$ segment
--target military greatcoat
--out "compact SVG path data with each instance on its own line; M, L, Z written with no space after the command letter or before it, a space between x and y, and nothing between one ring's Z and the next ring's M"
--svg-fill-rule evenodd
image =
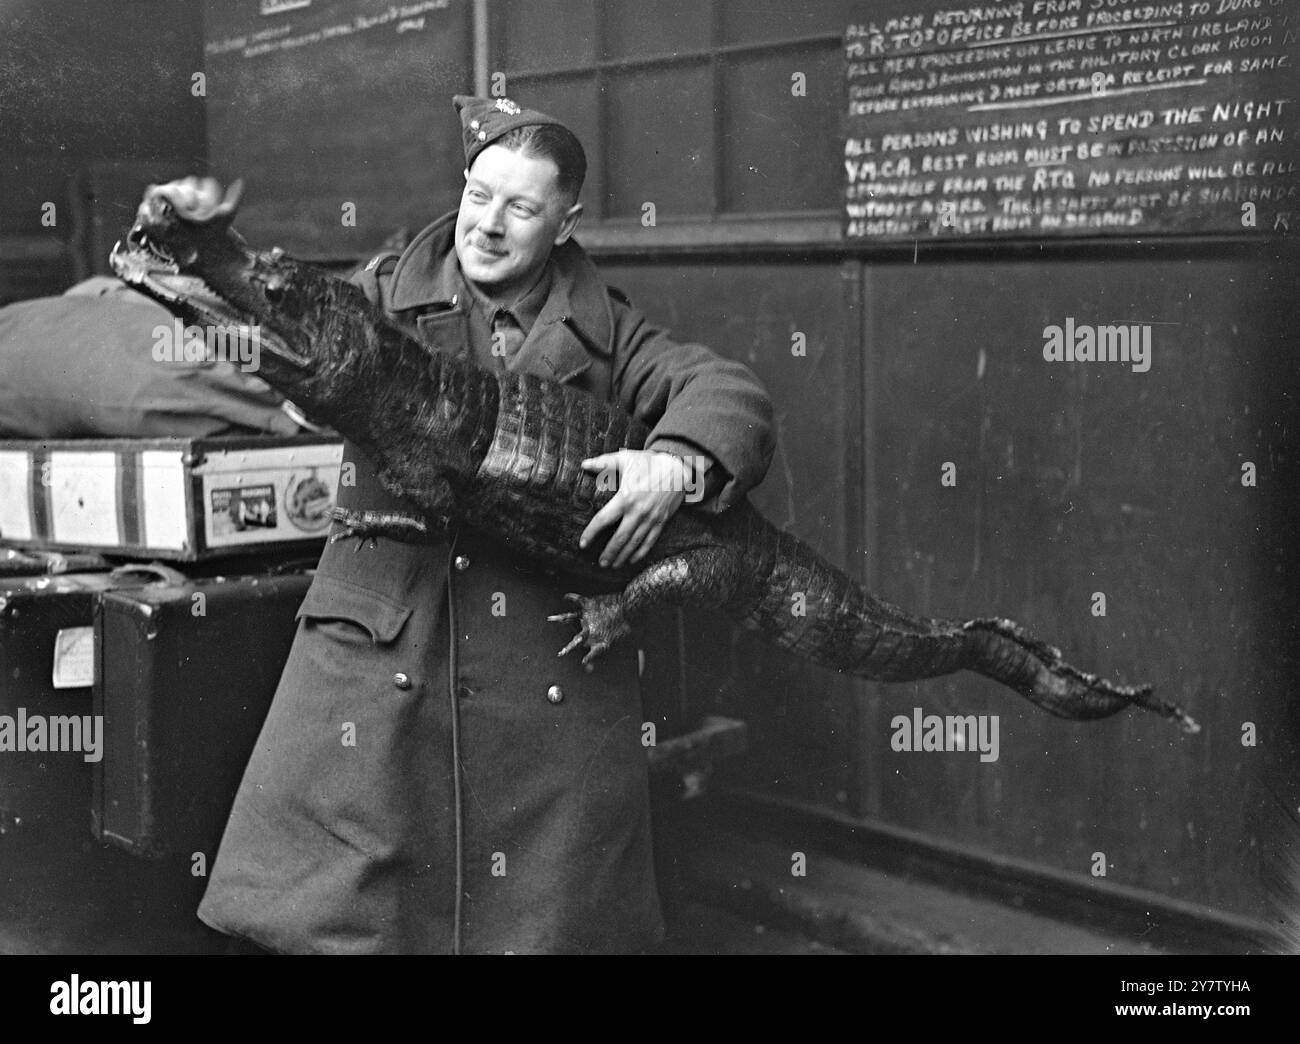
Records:
M556 659L574 629L545 619L569 608L561 596L581 583L549 576L502 547L463 528L431 543L350 537L328 544L300 611L291 654L233 807L199 915L208 925L274 950L292 952L636 952L660 939L662 926L654 878L636 641L627 639L585 672L576 654ZM550 377L621 405L650 426L649 448L709 457L715 494L691 510L723 510L763 477L773 449L770 401L751 371L700 346L674 341L601 280L584 250L572 239L551 253L548 289L525 339L506 365ZM383 255L354 278L393 320L434 352L470 353L486 330L454 263L454 212L428 226L399 257ZM349 442L343 459L356 465L356 484L340 488L341 507L411 512L379 483L372 465Z

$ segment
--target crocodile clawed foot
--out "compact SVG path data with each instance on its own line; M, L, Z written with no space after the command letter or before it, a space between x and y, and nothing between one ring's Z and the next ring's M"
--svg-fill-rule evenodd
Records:
M591 669L593 661L606 651L620 638L630 633L631 629L625 619L621 595L617 594L586 596L568 592L564 597L578 607L576 611L548 616L550 622L575 622L579 624L579 631L573 638L557 655L563 656L586 643L588 650L582 661L583 665Z
M354 549L359 551L361 547L367 544L373 549L378 547L374 533L361 526L346 522L341 522L342 528L331 532L327 541L332 544L336 542L356 537L361 539Z
M355 537L360 538L355 551L368 543L371 548L377 547L376 538L380 536L410 542L427 542L433 538L429 524L425 519L398 512L385 512L350 509L336 506L330 511L332 523L339 528L333 530L328 538L330 543Z

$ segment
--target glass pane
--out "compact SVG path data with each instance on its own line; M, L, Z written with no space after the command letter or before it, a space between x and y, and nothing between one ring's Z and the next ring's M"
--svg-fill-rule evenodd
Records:
M711 4L699 0L633 0L633 2L604 4L602 14L605 21L604 35L607 42L607 57L612 59L703 50L710 45Z
M863 14L864 8L859 0L818 0L812 3L791 3L787 0L718 0L722 9L721 43L728 44L787 39L826 33L842 36L854 13Z
M513 90L509 83L509 73L523 70L587 67L594 59L595 0L510 0L506 3L491 5L491 33L497 44L493 49L494 58L502 63L507 76L507 94Z
M809 209L834 209L839 206L842 171L841 114L844 110L843 61L838 43L821 48L765 53L753 57L728 59L723 68L723 108L726 132L722 152L724 167L724 209L729 212L790 211ZM795 95L797 73L803 73L805 96Z
M594 78L591 73L573 77L527 79L518 82L512 89L511 97L521 105L539 110L560 120L578 137L587 155L588 171L581 197L586 209L585 220L601 218L604 189L601 179L600 144L597 138L597 105Z
M610 216L642 216L644 202L654 202L657 222L711 213L713 176L711 80L708 65L703 63L610 75L609 82L608 148Z

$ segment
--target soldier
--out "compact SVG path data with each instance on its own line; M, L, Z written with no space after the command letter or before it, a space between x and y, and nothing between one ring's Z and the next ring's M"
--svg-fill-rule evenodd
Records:
M333 535L299 614L298 632L277 693L237 796L199 915L210 926L273 950L292 952L629 952L653 946L663 931L652 866L646 756L635 643L623 643L584 671L575 656L556 658L569 633L546 618L569 609L563 592L591 589L544 572L497 544L461 528L429 537L414 507L387 489L358 448L348 443L343 458L356 469L356 483L339 490L344 527ZM389 317L431 349L558 380L624 407L651 429L645 449L597 458L584 466L617 475L618 491L590 521L581 543L602 546L603 565L641 561L690 489L703 485L696 510L721 512L763 478L774 450L770 401L748 368L667 336L602 279L575 239L586 160L580 142L557 120L509 101L457 96L467 166L461 205L420 232L402 254L380 254L353 278Z

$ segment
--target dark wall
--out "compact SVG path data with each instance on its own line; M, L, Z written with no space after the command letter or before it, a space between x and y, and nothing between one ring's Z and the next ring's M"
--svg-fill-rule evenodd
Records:
M637 306L680 338L697 340L752 367L772 394L780 440L768 477L751 498L772 522L790 530L834 560L860 576L864 548L851 514L861 471L861 355L856 349L853 269L834 261L766 264L737 258L729 261L649 265L607 264L606 279L628 292ZM849 810L858 760L854 754L851 691L845 683L794 658L774 654L772 648L717 614L687 611L684 687L687 719L723 712L749 721L754 733L746 760L746 780L841 810ZM805 355L792 354L792 336L803 334Z
M323 0L268 15L260 3L211 0L205 5L209 76L208 125L213 174L224 182L242 177L247 183L240 225L251 238L276 244L300 257L330 260L371 255L400 228L412 234L429 216L457 206L464 185L460 125L450 98L472 90L471 4L461 0L409 19L398 15L403 7L380 0Z
M1063 649L1076 664L1129 681L1150 681L1202 722L1202 735L1186 738L1150 714L1130 713L1089 727L1053 721L988 683L963 676L916 687L917 701L928 706L978 706L1002 716L1004 754L995 769L967 764L947 779L934 758L912 757L908 783L898 787L881 772L882 811L892 820L1087 873L1094 851L1107 853L1108 879L1232 908L1256 904L1264 759L1287 738L1279 730L1296 642L1285 581L1298 575L1284 504L1293 504L1297 377L1286 340L1300 315L1284 264L1241 257L1171 257L1153 249L1145 257L950 264L918 300L916 269L891 265L874 276L871 325L878 345L877 450L881 584L905 603L935 614L994 612L1015 617ZM1153 324L1152 369L1141 374L1119 364L1044 363L1042 329L1067 317L1095 324L1121 319ZM958 463L957 488L943 489L936 479L942 459ZM1258 486L1241 485L1246 460L1258 467ZM1242 746L1246 722L1257 726L1258 746ZM1093 615L1094 592L1106 594L1106 616ZM901 693L883 695L884 704L910 703Z
M607 263L609 275L651 313L756 368L772 392L781 421L781 453L755 499L765 511L888 599L926 616L1010 616L1062 650L1069 661L1119 681L1152 681L1160 695L1184 704L1204 728L1192 738L1151 714L1133 710L1094 724L1055 719L1001 686L966 672L920 684L852 685L700 617L688 627L687 699L702 712L722 710L750 721L752 748L738 782L1088 877L1098 851L1107 856L1106 880L1253 916L1265 913L1260 869L1271 840L1263 816L1276 798L1294 798L1295 722L1287 719L1296 655L1296 399L1300 385L1289 338L1300 320L1295 251L1158 246L1032 257L1010 251L887 261ZM1050 364L1042 359L1043 327L1068 317L1097 325L1119 319L1153 324L1152 369L1142 374L1118 364ZM891 718L919 706L925 713L998 715L1000 759L982 764L974 753L910 753L891 750ZM808 358L790 355L790 331L808 332ZM1258 486L1243 487L1241 464L1257 465ZM956 464L956 487L939 482L944 461ZM1106 595L1106 616L1091 612L1098 590ZM1255 725L1256 745L1242 745L1245 724Z
M110 164L137 164L136 180L171 176L179 169L201 169L206 158L204 99L191 93L192 74L203 70L201 4L190 0L13 0L5 5L0 45L0 292L0 302L62 290L78 273L69 251L76 248L74 179ZM112 200L124 226L129 225L134 205L126 199ZM54 202L56 225L42 225L42 206Z

